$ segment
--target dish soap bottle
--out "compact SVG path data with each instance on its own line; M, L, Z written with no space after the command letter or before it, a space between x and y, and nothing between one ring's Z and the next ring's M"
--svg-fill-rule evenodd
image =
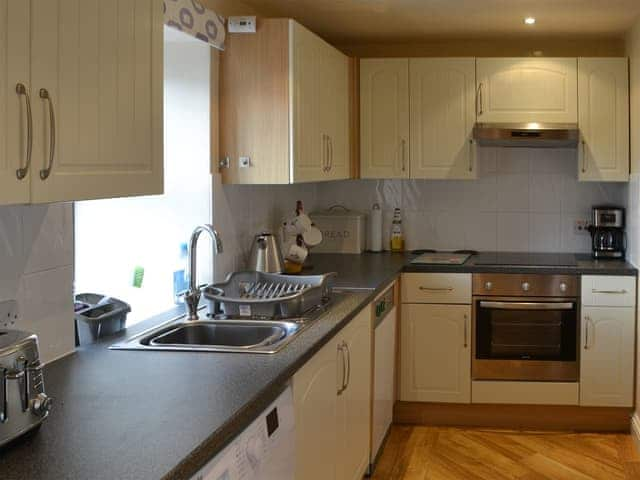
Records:
M399 208L394 208L394 214L392 223L391 234L391 252L400 252L404 251L404 238L402 229L402 225L401 212Z

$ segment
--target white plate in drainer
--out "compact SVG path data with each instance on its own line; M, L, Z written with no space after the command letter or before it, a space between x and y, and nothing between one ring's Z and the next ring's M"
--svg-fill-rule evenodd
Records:
M0 301L0 328L6 328L10 329L15 328L18 318L18 306L16 300L7 300L5 301Z

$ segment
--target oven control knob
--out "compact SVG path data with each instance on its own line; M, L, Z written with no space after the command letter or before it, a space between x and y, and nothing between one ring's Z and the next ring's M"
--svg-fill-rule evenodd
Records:
M247 443L245 453L251 467L254 471L257 470L262 458L265 445L262 439L259 435L255 435L250 438Z
M485 289L488 290L492 290L493 285L492 282L488 281L485 284Z
M52 399L43 393L39 393L31 403L31 409L34 414L38 416L43 417L47 415L51 409Z
M527 282L523 282L521 286L523 291L525 291L525 292L530 290L530 284Z
M559 284L559 287L561 292L566 292L567 290L567 284L563 282Z

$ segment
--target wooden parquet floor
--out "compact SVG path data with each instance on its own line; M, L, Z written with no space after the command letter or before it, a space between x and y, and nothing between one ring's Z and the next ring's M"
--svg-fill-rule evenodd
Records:
M640 455L636 452L631 435L613 434L582 434L546 432L528 432L394 425L373 476L374 480L640 480Z

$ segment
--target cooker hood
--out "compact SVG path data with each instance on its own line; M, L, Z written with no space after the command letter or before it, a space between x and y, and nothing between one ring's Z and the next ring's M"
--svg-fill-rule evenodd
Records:
M577 124L543 123L529 122L531 123L476 123L473 130L473 137L479 145L484 146L527 147L554 148L562 147L567 148L575 148L579 140L579 130Z

